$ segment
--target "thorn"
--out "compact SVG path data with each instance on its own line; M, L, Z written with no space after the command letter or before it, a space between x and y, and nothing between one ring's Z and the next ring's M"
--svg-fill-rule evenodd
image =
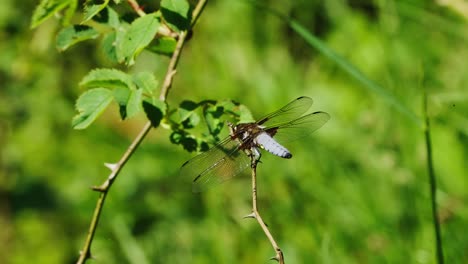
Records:
M249 218L256 218L256 216L252 211L252 213L247 215L243 217L244 219Z
M279 262L279 260L277 256L273 256L275 257L272 257L268 260L274 260L278 262Z
M112 171L114 171L115 167L116 169L118 165L116 164L118 163L104 163L105 167L106 167Z
M100 186L91 186L93 187L89 187L93 190L99 192L104 192L105 190Z

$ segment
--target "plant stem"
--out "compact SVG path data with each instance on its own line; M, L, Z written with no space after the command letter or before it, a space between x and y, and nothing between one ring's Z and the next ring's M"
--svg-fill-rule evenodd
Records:
M88 232L85 243L78 259L77 264L81 264L86 262L86 260L91 258L91 246L97 227L107 195L113 183L121 170L151 129L152 127L151 122L148 121L120 159L118 163L107 166L112 169L110 174L105 182L99 186L96 186L91 189L100 192ZM172 84L173 77L176 72L176 68L181 54L181 51L186 40L187 32L181 32L174 52L172 55L164 80L159 97L161 101L166 101L167 96ZM194 10L192 23L190 24L194 25L200 14L207 2L207 0L200 0ZM136 1L128 1L131 3L136 3Z
M279 247L267 226L264 222L258 210L257 201L257 187L256 170L259 160L252 152L250 155L251 159L252 179L252 213L245 217L251 218L255 218L269 240L276 254L272 259L277 260L280 264L284 264L284 258L283 253Z
M151 124L152 123L148 122L129 147L117 164L112 167L112 172L104 183L100 186L96 186L91 189L101 192L97 202L91 222L86 240L77 262L78 264L85 263L87 259L91 258L91 254L90 250L91 246L97 227L104 204L106 198L112 184L125 164L129 159L139 145L150 130L151 128Z
M141 17L146 15L146 14L136 0L127 0L127 1L135 12Z
M431 143L430 122L428 114L427 97L427 93L428 92L424 91L423 99L423 103L425 120L425 142L427 154L427 165L429 181L430 189L432 215L434 227L436 248L436 258L438 264L444 264L444 256L442 242L440 226L437 210L437 185L436 178L433 166L432 147Z

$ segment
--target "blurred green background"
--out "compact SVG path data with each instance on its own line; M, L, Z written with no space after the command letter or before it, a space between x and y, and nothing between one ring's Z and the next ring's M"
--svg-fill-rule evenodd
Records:
M261 213L284 252L287 263L436 263L423 127L395 110L382 98L342 71L337 65L310 47L282 21L245 1L209 1L189 43L184 50L168 103L175 106L183 100L234 99L248 106L256 118L277 109L298 96L307 95L315 100L313 111L326 111L333 117L325 126L304 141L286 144L295 157L287 161L265 154L259 169L259 204ZM117 161L144 124L145 116L123 122L119 120L115 105L86 131L71 130L71 118L75 115L74 102L81 92L77 83L92 68L110 66L92 41L80 44L63 53L56 52L54 41L59 25L53 18L33 31L29 28L31 13L38 2L2 0L0 19L0 263L75 263L83 244L98 195L88 187L102 183L109 173L102 163ZM421 1L265 1L272 8L295 19L359 69L370 79L379 83L422 120L422 93L427 88L432 129L435 170L439 186L437 193L446 263L468 263L468 51L468 2L461 0L433 2ZM241 219L251 211L250 180L243 176L201 194L188 193L175 178L182 163L193 155L170 143L167 131L160 128L151 132L119 176L108 197L92 249L94 259L88 263L267 263L274 252L256 221ZM151 70L161 79L169 59L145 51L130 71Z

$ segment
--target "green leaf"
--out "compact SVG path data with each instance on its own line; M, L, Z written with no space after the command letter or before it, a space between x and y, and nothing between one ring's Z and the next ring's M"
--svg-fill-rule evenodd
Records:
M158 85L158 81L155 79L154 75L148 72L140 72L134 75L133 76L133 81L139 89L141 89L146 93L151 96L156 89Z
M56 13L70 5L76 4L74 0L42 0L38 6L35 9L33 13L31 24L31 28L35 28L36 27L52 16Z
M318 38L316 37L300 24L293 19L288 20L289 26L307 42L311 46L317 49L321 53L333 61L351 76L361 83L370 91L375 93L391 106L406 116L418 125L422 126L422 122L415 114L396 98L396 97L383 87L368 78L358 69L341 56L336 53Z
M115 10L110 7L107 7L107 12L108 19L107 24L113 28L117 30L120 25L120 23L119 16Z
M225 111L224 107L217 105L213 106L211 106L204 108L203 114L204 112L205 121L208 127L209 133L214 137L212 138L218 139L218 137L224 126L224 121L220 120L223 115Z
M88 26L82 25L74 25L63 28L58 34L57 37L56 46L59 51L63 51L76 43L90 39L94 39L99 36L99 32L93 28Z
M87 74L80 83L80 85L86 88L104 87L105 88L125 88L133 90L135 89L135 85L133 84L131 76L121 71L113 69L107 69L96 69Z
M239 123L243 123L254 122L255 120L249 108L242 104L238 106L239 119Z
M147 117L150 121L153 127L157 127L158 126L165 115L167 109L167 105L163 102L159 100L153 100L155 101L151 102L148 100L144 100L142 104L143 106L144 111Z
M101 44L101 47L102 51L109 60L114 63L118 63L118 61L115 44L116 40L116 34L118 34L114 31L105 35Z
M235 116L239 123L243 123L254 122L255 120L252 115L251 111L244 105L234 102L231 100L226 100L219 102L217 105L224 107L225 111L225 113L229 113Z
M161 12L164 18L171 29L177 31L188 29L189 25L189 11L190 7L189 3L185 0L161 0Z
M109 1L110 0L103 0L105 1L101 4L86 4L84 10L84 17L82 22L80 23L83 23L89 20L94 17L94 16L100 12L108 5Z
M119 112L122 120L125 120L127 117L127 104L129 100L130 96L130 89L120 87L116 87L113 92L114 98L117 103L119 107Z
M155 36L158 30L160 23L159 16L155 13L151 13L153 14L148 14L133 21L130 26L121 40L118 44L118 49L117 54L120 62L126 61L124 62L129 65L133 64L136 56L147 46L148 46Z
M127 112L127 117L130 118L134 116L139 112L141 111L142 98L142 94L143 90L141 89L136 89L138 90L133 90L131 91L127 106L126 108Z
M170 141L174 144L178 144L182 145L184 149L190 152L198 151L197 150L199 145L197 140L194 136L189 134L184 131L173 131L171 135L170 136Z
M97 88L95 89L89 90L81 95L78 99L76 105L79 114L74 117L72 121L72 127L75 129L84 129L88 127L91 123L95 121L98 116L104 111L111 102L113 97L112 95L112 91L104 88Z
M161 37L152 42L152 44L147 48L151 51L159 54L166 55L171 55L174 51L176 47L177 42L174 38L168 37Z

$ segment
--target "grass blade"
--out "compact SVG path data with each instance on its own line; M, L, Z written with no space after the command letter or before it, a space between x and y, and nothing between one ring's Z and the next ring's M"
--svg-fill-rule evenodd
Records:
M422 122L417 116L394 96L383 87L366 77L361 71L331 49L326 44L316 37L300 24L292 19L287 19L290 27L305 40L308 44L316 49L325 56L332 60L346 72L365 86L369 90L377 94L390 105L410 119L422 128Z

